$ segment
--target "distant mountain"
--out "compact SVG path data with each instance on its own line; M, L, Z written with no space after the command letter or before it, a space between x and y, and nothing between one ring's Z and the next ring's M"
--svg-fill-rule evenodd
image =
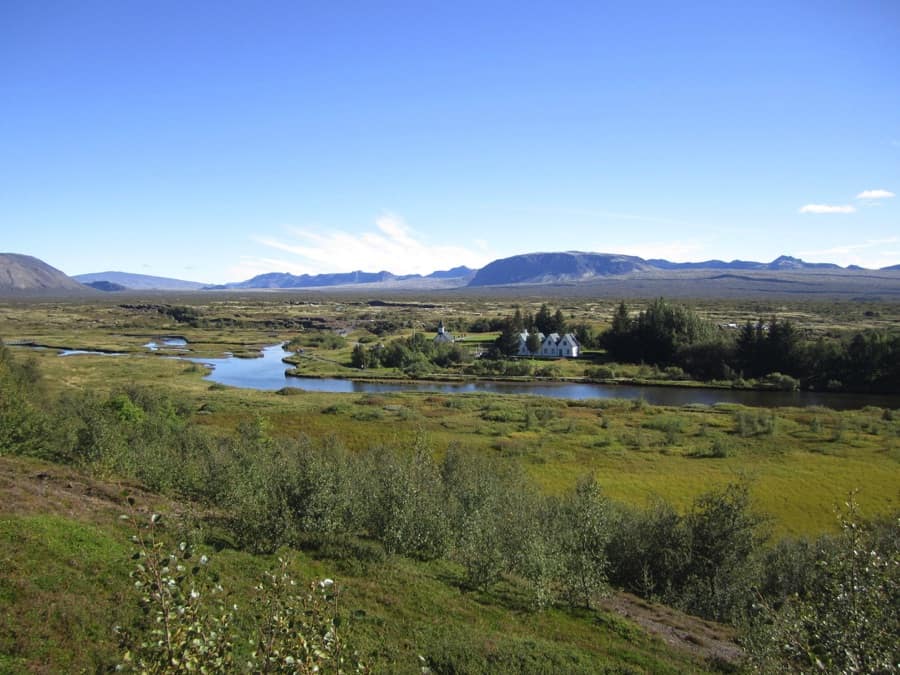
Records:
M468 281L472 279L477 271L466 266L458 266L449 270L432 272L431 274L427 275L427 278L436 279L465 279Z
M523 254L495 260L479 270L461 266L426 275L396 275L388 271L296 275L276 272L259 275L249 280L205 288L210 289L316 289L337 287L353 287L389 290L393 289L428 290L470 287L533 285L570 285L615 277L642 278L659 278L665 272L676 273L678 279L688 280L682 273L701 274L704 270L724 272L726 276L707 277L713 279L726 279L729 272L780 273L799 273L831 270L853 272L868 272L860 268L846 269L831 263L809 263L794 257L783 255L770 262L709 260L700 262L673 262L663 259L646 260L640 257L616 254L570 251Z
M900 271L900 264L895 265L881 268L881 271Z
M734 260L728 262L717 260L710 260L698 262L673 262L662 259L650 259L645 261L654 268L668 270L677 270L682 269L686 270L697 269L743 270L764 269L767 264L750 261Z
M323 288L339 286L366 286L375 284L389 286L396 288L436 288L434 281L447 282L442 286L466 286L475 271L462 266L445 271L434 272L426 277L417 274L405 275L396 275L388 271L372 272L357 271L345 273L335 273L312 275L307 274L295 275L288 273L270 273L259 275L246 281L206 287L210 290L229 289L278 289Z
M781 256L768 263L737 260L726 262L719 260L680 263L661 259L644 259L633 256L577 252L558 253L536 253L520 255L493 261L477 272L470 283L469 287L490 286L548 284L568 284L606 277L612 277L625 275L644 276L662 271L682 271L699 270L780 272L826 270L844 270L839 265L828 263L811 263L789 256Z
M395 275L385 271L374 273L356 271L347 273L336 273L313 275L295 275L288 273L268 273L259 275L246 281L231 283L220 286L214 286L208 288L217 289L227 288L234 289L271 289L314 288L352 284L364 284L373 283L396 279Z
M96 282L105 282L121 286L125 289L136 290L172 290L176 291L197 290L204 288L206 284L198 282L146 275L114 271L76 275L72 278L85 284L91 285Z
M699 262L672 262L662 259L650 259L645 262L658 269L673 270L717 269L724 270L777 270L800 269L843 269L838 265L831 263L809 263L794 257L783 255L768 263L764 263L751 261L733 260L729 262L718 260L710 260Z
M573 252L535 253L514 256L493 261L478 271L468 285L472 287L519 284L543 284L570 283L597 277L626 274L632 272L646 270L652 267L648 262L638 257L612 254Z
M95 282L86 283L85 285L100 291L107 292L116 292L129 290L125 286L107 281L93 281Z
M0 253L0 293L44 292L59 291L69 292L78 291L92 292L83 285L69 277L59 270L32 256L12 253Z
M782 255L766 265L764 269L775 270L798 269L832 269L836 270L843 269L839 265L832 263L810 263L790 256Z

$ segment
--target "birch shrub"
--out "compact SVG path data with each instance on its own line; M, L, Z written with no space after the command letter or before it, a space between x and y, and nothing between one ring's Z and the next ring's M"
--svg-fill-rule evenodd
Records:
M144 615L144 624L118 629L122 647L122 658L116 669L127 672L154 673L206 673L239 672L270 673L366 672L366 668L348 647L344 638L338 609L339 589L331 578L312 582L307 586L298 584L289 573L286 561L279 557L279 568L265 574L245 612L236 604L226 604L226 591L210 572L208 556L196 557L184 541L171 550L157 537L160 515L154 514L146 525L131 516L122 516L135 524L134 583Z

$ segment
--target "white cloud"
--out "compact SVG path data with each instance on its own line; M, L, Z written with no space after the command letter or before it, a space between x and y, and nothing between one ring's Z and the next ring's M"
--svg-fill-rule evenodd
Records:
M866 190L860 193L856 197L856 199L882 199L891 198L896 195L888 190L878 189L873 190Z
M816 204L807 204L799 209L799 213L804 214L808 213L813 214L847 214L855 212L856 208L851 205L838 205Z
M372 272L386 270L396 274L426 274L460 265L478 268L495 258L484 241L474 241L471 248L458 245L434 244L428 242L425 237L415 232L398 215L386 214L376 218L375 228L358 233L320 228L285 227L290 238L267 236L254 237L254 241L267 247L291 254L297 257L280 260L262 257L242 262L244 268L253 267L267 271L289 271L296 274L305 273L313 274L361 270Z
M871 269L878 269L900 263L900 251L896 245L900 244L900 235L886 238L871 239L860 242L838 245L822 249L802 251L797 254L806 260L833 262L844 266L855 265Z

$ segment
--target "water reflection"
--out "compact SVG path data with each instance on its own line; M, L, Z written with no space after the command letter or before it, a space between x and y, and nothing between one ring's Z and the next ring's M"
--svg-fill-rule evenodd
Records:
M851 394L799 391L787 392L656 386L526 382L429 382L413 381L391 382L366 382L337 378L310 378L289 376L284 373L288 365L281 360L290 354L281 344L264 348L260 358L249 359L232 357L215 359L185 358L190 361L209 365L214 369L206 379L228 386L273 391L289 386L309 391L339 393L379 393L402 392L526 394L576 400L598 398L644 399L648 404L674 406L694 404L738 403L743 405L769 407L788 406L824 406L836 409L856 409L870 405L893 408L900 407L900 396Z

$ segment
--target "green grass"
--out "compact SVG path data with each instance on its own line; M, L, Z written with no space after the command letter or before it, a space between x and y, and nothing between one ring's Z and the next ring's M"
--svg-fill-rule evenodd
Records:
M350 328L347 344L336 350L307 349L313 358L300 362L311 373L326 374L348 361L354 340L371 335L363 327L373 320L397 321L397 336L446 316L501 316L512 312L510 300L447 298L436 308L371 307L361 298L192 296L208 326L182 325L157 312L122 308L112 302L15 304L0 307L0 336L59 346L129 351L128 357L83 356L60 359L53 351L16 351L37 358L50 393L108 390L139 384L188 401L196 422L224 435L260 415L270 420L272 432L288 438L303 435L360 450L381 446L412 448L423 435L438 457L454 444L523 467L547 493L563 493L586 473L595 473L609 497L638 506L657 494L682 509L712 487L748 477L754 506L770 516L774 534L815 534L837 529L833 508L853 490L864 515L886 514L900 507L900 415L875 408L844 412L821 409L778 409L773 413L726 405L665 408L627 401L562 401L525 396L398 394L375 395L298 393L290 396L211 385L197 366L148 354L141 345L156 335L183 335L200 355L247 354L266 344L291 340L311 316L330 329ZM487 594L465 590L460 569L448 561L424 564L398 558L357 567L337 553L283 551L300 578L335 577L345 586L343 609L364 658L383 672L418 672L420 654L435 658L446 670L596 672L618 668L631 672L698 672L707 667L641 632L636 626L606 612L530 611L525 591L509 578ZM115 505L96 506L91 492L68 498L52 509L38 497L14 508L9 505L18 480L0 483L0 672L89 672L114 664L118 653L113 625L134 621L138 611L128 576L131 546ZM771 306L764 303L715 303L702 307L711 319L738 321L779 312L815 335L846 326L891 326L900 316L897 306L813 305ZM256 556L226 548L212 556L218 572L237 603L244 604L263 571L275 565L274 556ZM601 325L614 303L584 299L565 308L567 316ZM585 362L561 362L561 375L580 375ZM22 462L22 482L47 468ZM542 298L515 300L535 312ZM168 505L171 512L194 510L193 505Z
M607 670L646 673L704 672L708 666L644 633L635 625L606 611L531 610L526 589L513 578L500 583L491 593L465 591L462 569L448 562L419 563L395 556L360 567L349 564L338 548L326 554L283 549L272 555L255 555L227 548L220 551L199 544L196 552L210 555L209 568L228 593L227 603L246 608L264 571L276 567L279 556L288 560L293 576L301 581L334 577L343 590L339 607L351 643L375 672L419 673L421 655L451 670L470 672L603 672ZM49 502L14 498L3 500L11 509L0 506L0 619L0 666L4 672L98 672L116 664L120 653L114 626L134 627L140 619L138 595L128 575L133 566L130 525L118 519L120 504L73 493L65 515L46 512ZM0 490L0 495L10 497L6 491L34 481L35 462L4 459L4 476L19 476ZM167 512L162 521L173 524L161 534L173 546L183 534L177 516ZM191 505L168 502L166 508L178 513L192 510ZM78 480L77 473L65 468L65 480ZM111 484L103 491L115 495L117 488ZM44 473L54 471L51 465L42 465Z
M241 422L260 414L271 419L274 432L289 437L333 438L352 450L383 446L410 447L422 432L439 455L452 444L521 462L539 485L558 494L570 488L580 476L593 471L611 498L642 506L655 494L683 507L704 490L744 477L751 478L754 504L772 518L776 534L811 534L836 530L833 507L854 490L864 511L875 516L900 507L900 414L889 420L879 408L841 412L818 409L778 409L773 433L741 432L741 416L772 417L770 412L732 406L664 408L623 401L562 401L525 396L449 395L394 393L377 396L306 393L294 396L211 386L191 364L152 357L107 357L81 356L61 359L51 354L35 352L44 372L53 374L52 385L61 389L102 390L137 382L187 397L199 412L196 421L227 434ZM724 448L726 457L713 456Z
M203 368L146 353L141 345L155 335L182 335L203 354L243 353L297 337L308 346L299 364L305 375L360 374L347 366L356 340L384 341L452 319L510 315L514 304L534 313L546 297L503 298L446 296L431 305L370 306L364 296L283 294L271 297L193 294L169 301L173 304L193 304L208 325L199 327L176 322L156 310L122 308L113 301L21 303L0 307L0 334L5 339L26 339L64 346L132 351L129 357L78 356L61 359L51 351L26 352L38 360L52 390L103 390L135 384L166 390L193 402L199 423L227 434L258 414L272 419L275 434L333 439L354 450L381 445L411 446L416 436L424 432L438 455L452 443L521 463L546 491L563 492L585 473L595 472L611 497L639 505L655 494L683 506L704 489L744 476L751 478L755 504L773 517L776 532L799 534L834 530L832 506L857 489L862 508L876 515L900 506L900 417L877 409L843 412L820 409L779 409L773 430L766 430L768 412L731 406L662 408L612 401L564 402L523 396L388 394L376 406L356 395L306 393L288 396L216 386L202 379ZM895 303L781 303L706 300L696 303L697 311L716 323L736 322L779 314L813 336L844 328L890 327L900 320L900 307ZM560 303L567 318L601 327L612 313L613 301L581 298ZM316 346L323 333L341 329L349 332L342 348L330 351ZM587 360L557 362L562 376L581 375ZM397 326L392 335L374 336L368 329L380 321ZM616 367L616 376L639 377L641 366ZM388 369L377 369L378 375L401 375ZM466 340L477 341L485 336L467 334ZM301 327L308 324L322 327L321 331Z
M55 515L38 514L0 517L0 602L5 608L0 614L0 658L22 669L51 672L93 671L108 666L115 653L115 637L112 626L134 622L137 617L137 606L130 601L128 570L125 564L129 547L125 534L111 526L104 528Z

